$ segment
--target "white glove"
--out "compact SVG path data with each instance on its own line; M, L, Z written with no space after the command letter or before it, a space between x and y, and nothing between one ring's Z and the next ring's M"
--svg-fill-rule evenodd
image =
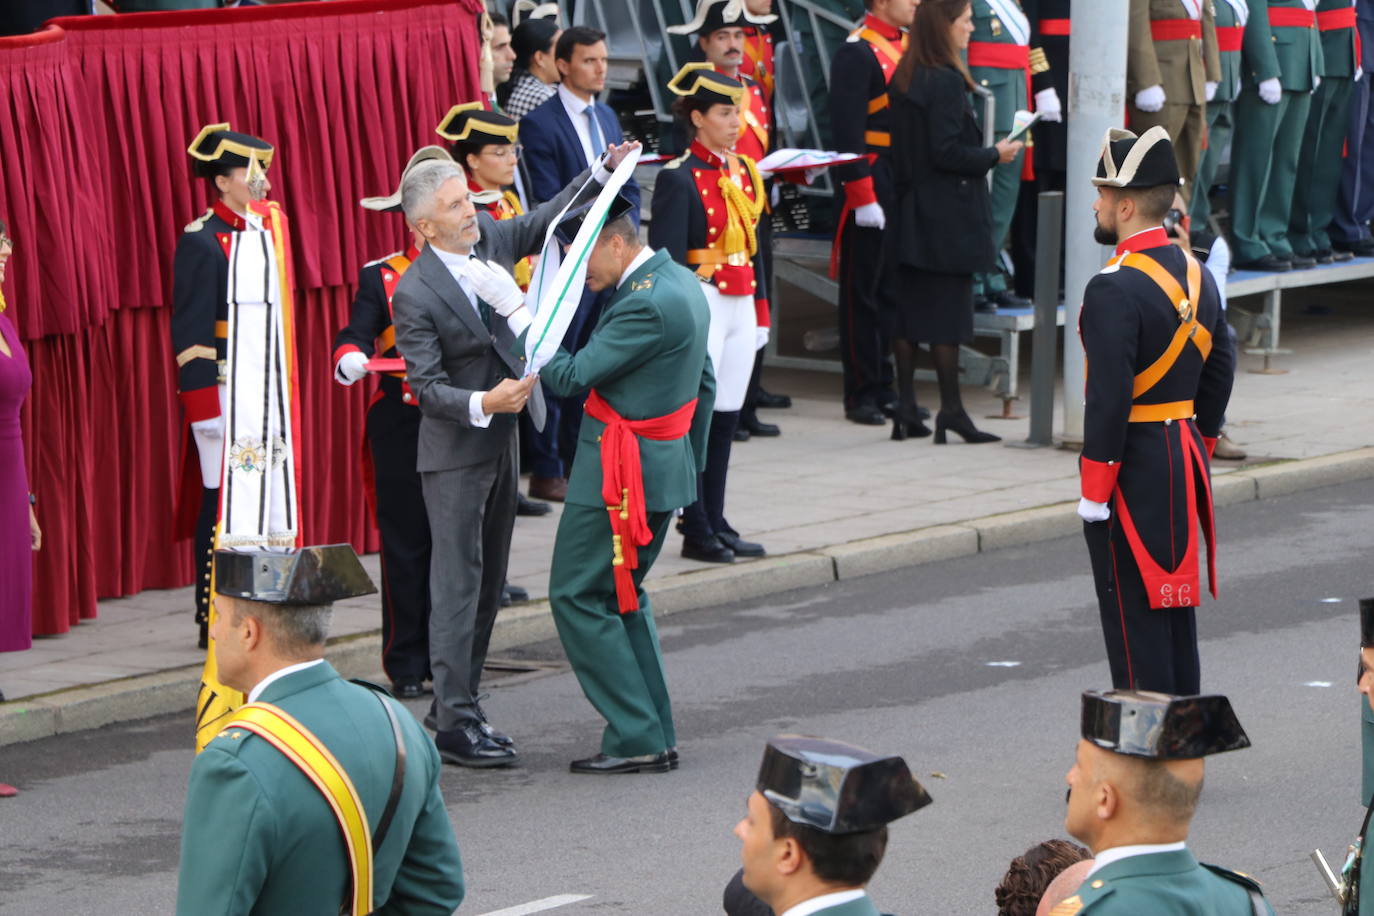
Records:
M1077 513L1082 520L1089 522L1100 522L1108 520L1111 514L1110 506L1106 503L1101 503L1081 498L1077 508Z
M768 344L770 337L770 328L765 326L757 326L755 336L755 350L761 350Z
M500 265L493 261L483 262L476 257L468 259L465 265L465 274L478 296L489 305L501 317L508 318L524 305L524 294L512 276Z
M885 228L885 215L880 203L874 202L859 207L854 210L856 225L866 228L875 228L881 230Z
M1314 92L1320 87L1322 80L1321 76L1313 75L1313 87L1312 91Z
M346 386L350 386L367 375L368 371L366 367L369 358L357 350L346 352L341 358L336 366L335 376L337 381Z
M220 487L223 467L225 420L223 415L191 423L192 435L196 444L204 488L215 489Z
M769 201L770 199L770 206L775 209L778 207L781 199L780 190L780 186L778 183L774 183L771 187Z
M1041 119L1047 122L1062 122L1062 107L1056 89L1052 87L1036 92L1034 98L1035 108L1041 115Z
M1278 104L1281 100L1282 96L1282 87L1279 79L1276 77L1261 81L1258 86L1258 94L1265 103L1272 105Z
M1166 101L1166 96L1162 85L1155 85L1139 91L1135 97L1135 106L1141 111L1151 113L1161 111Z
M817 167L812 169L808 169L803 172L804 183L809 186L813 184L817 179L823 175L826 170L826 167Z
M1218 83L1213 81L1205 81L1204 88L1205 101L1210 102L1214 100L1218 87Z

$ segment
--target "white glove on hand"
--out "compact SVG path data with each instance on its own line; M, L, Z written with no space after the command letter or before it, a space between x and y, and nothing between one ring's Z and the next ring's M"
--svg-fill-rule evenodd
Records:
M808 169L803 172L804 183L809 186L814 184L816 180L823 175L827 168L824 167L817 167L812 169Z
M1315 93L1320 86L1322 82L1322 77L1315 75L1313 77L1313 87L1312 91Z
M1205 81L1204 88L1205 101L1210 102L1214 100L1219 84L1213 81Z
M1034 98L1035 108L1041 115L1041 120L1048 122L1053 122L1057 123L1063 120L1061 103L1055 88L1051 87L1035 93Z
M771 208L777 209L781 199L779 183L774 183L771 187L769 199Z
M1106 503L1101 503L1081 498L1077 508L1077 515L1086 522L1100 522L1108 520L1111 514L1110 506Z
M369 358L359 351L349 351L342 356L336 366L335 376L337 381L346 386L350 386L367 375L368 371L366 367Z
M221 485L224 451L225 417L220 415L215 417L191 423L192 435L196 444L202 475L203 486L208 489L216 489Z
M465 274L477 295L491 307L501 317L508 318L524 305L524 294L512 276L500 265L493 261L484 262L474 257L467 261L464 268Z
M770 339L770 328L765 326L757 326L755 336L755 347L756 351L764 348L768 343Z
M860 227L869 228L875 228L881 230L885 228L885 215L880 203L874 202L859 207L854 210L856 224Z
M1264 102L1271 105L1276 105L1281 101L1282 95L1282 87L1279 79L1276 77L1261 81L1257 87L1259 95Z
M1166 101L1166 96L1162 85L1155 85L1139 91L1135 97L1135 106L1141 111L1149 113L1159 112L1163 107Z

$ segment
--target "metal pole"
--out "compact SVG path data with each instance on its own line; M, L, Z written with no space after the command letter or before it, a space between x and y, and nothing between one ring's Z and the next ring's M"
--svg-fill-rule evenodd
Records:
M1053 443L1053 416L1058 327L1056 319L1059 302L1059 267L1063 226L1064 192L1044 192L1039 195L1036 246L1035 322L1032 334L1033 347L1029 445L1048 446Z
M1126 105L1125 77L1127 53L1128 3L1078 0L1072 4L1069 87L1067 105L1068 139L1066 233L1064 396L1064 440L1081 443L1083 435L1084 354L1076 332L1083 292L1088 282L1103 267L1108 252L1092 239L1094 224L1091 207L1096 191L1089 180L1095 173L1102 137L1109 128L1122 126Z

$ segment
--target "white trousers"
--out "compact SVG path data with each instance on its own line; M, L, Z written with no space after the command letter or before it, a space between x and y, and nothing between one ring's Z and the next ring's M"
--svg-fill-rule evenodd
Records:
M710 321L707 346L714 370L716 385L715 410L722 412L739 411L743 406L755 359L756 323L754 301L751 296L722 295L714 284L704 283L703 288L710 311Z

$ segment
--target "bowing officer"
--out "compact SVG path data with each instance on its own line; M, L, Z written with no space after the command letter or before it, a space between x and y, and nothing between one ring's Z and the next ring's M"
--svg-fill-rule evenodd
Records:
M1199 862L1187 848L1188 831L1203 785L1204 757L1251 746L1225 695L1179 697L1132 691L1087 691L1082 694L1081 733L1074 764L1067 775L1069 790L1065 829L1094 852L1094 865L1075 894L1050 909L1050 916L1130 914L1205 916L1256 916L1273 913L1258 882L1243 874Z
M200 627L199 646L206 649L214 536L219 514L219 491L223 469L225 422L221 407L228 321L228 260L234 232L262 228L262 219L249 206L272 188L265 175L275 154L272 146L262 139L232 130L227 123L205 126L187 148L192 160L192 174L209 182L216 200L208 210L186 227L176 246L173 269L173 302L171 337L178 368L178 391L198 459L187 448L179 493L178 529L193 536L196 565L196 622Z
M931 803L931 799L900 756L878 754L857 746L818 737L779 735L767 743L754 790L747 799L747 813L733 830L741 842L742 872L726 891L726 912L733 914L756 912L758 900L777 915L826 914L833 916L879 916L865 889L882 860L888 843L888 824Z
M1154 126L1141 137L1115 128L1106 135L1094 183L1098 188L1096 241L1117 246L1114 258L1086 287L1079 328L1087 360L1087 374L1080 503L1114 687L1186 694L1199 692L1200 678L1194 609L1200 602L1198 526L1206 537L1211 592L1215 598L1215 545L1209 465L1231 389L1235 362L1214 280L1192 255L1171 244L1162 224L1179 184L1176 160L1164 128Z
M350 546L246 548L216 551L216 614L213 649L222 683L247 694L248 702L194 760L186 799L176 910L178 914L290 913L305 916L399 912L448 916L463 899L464 887L459 851L437 782L441 766L436 749L407 710L375 686L344 680L323 657L333 601L376 592Z

